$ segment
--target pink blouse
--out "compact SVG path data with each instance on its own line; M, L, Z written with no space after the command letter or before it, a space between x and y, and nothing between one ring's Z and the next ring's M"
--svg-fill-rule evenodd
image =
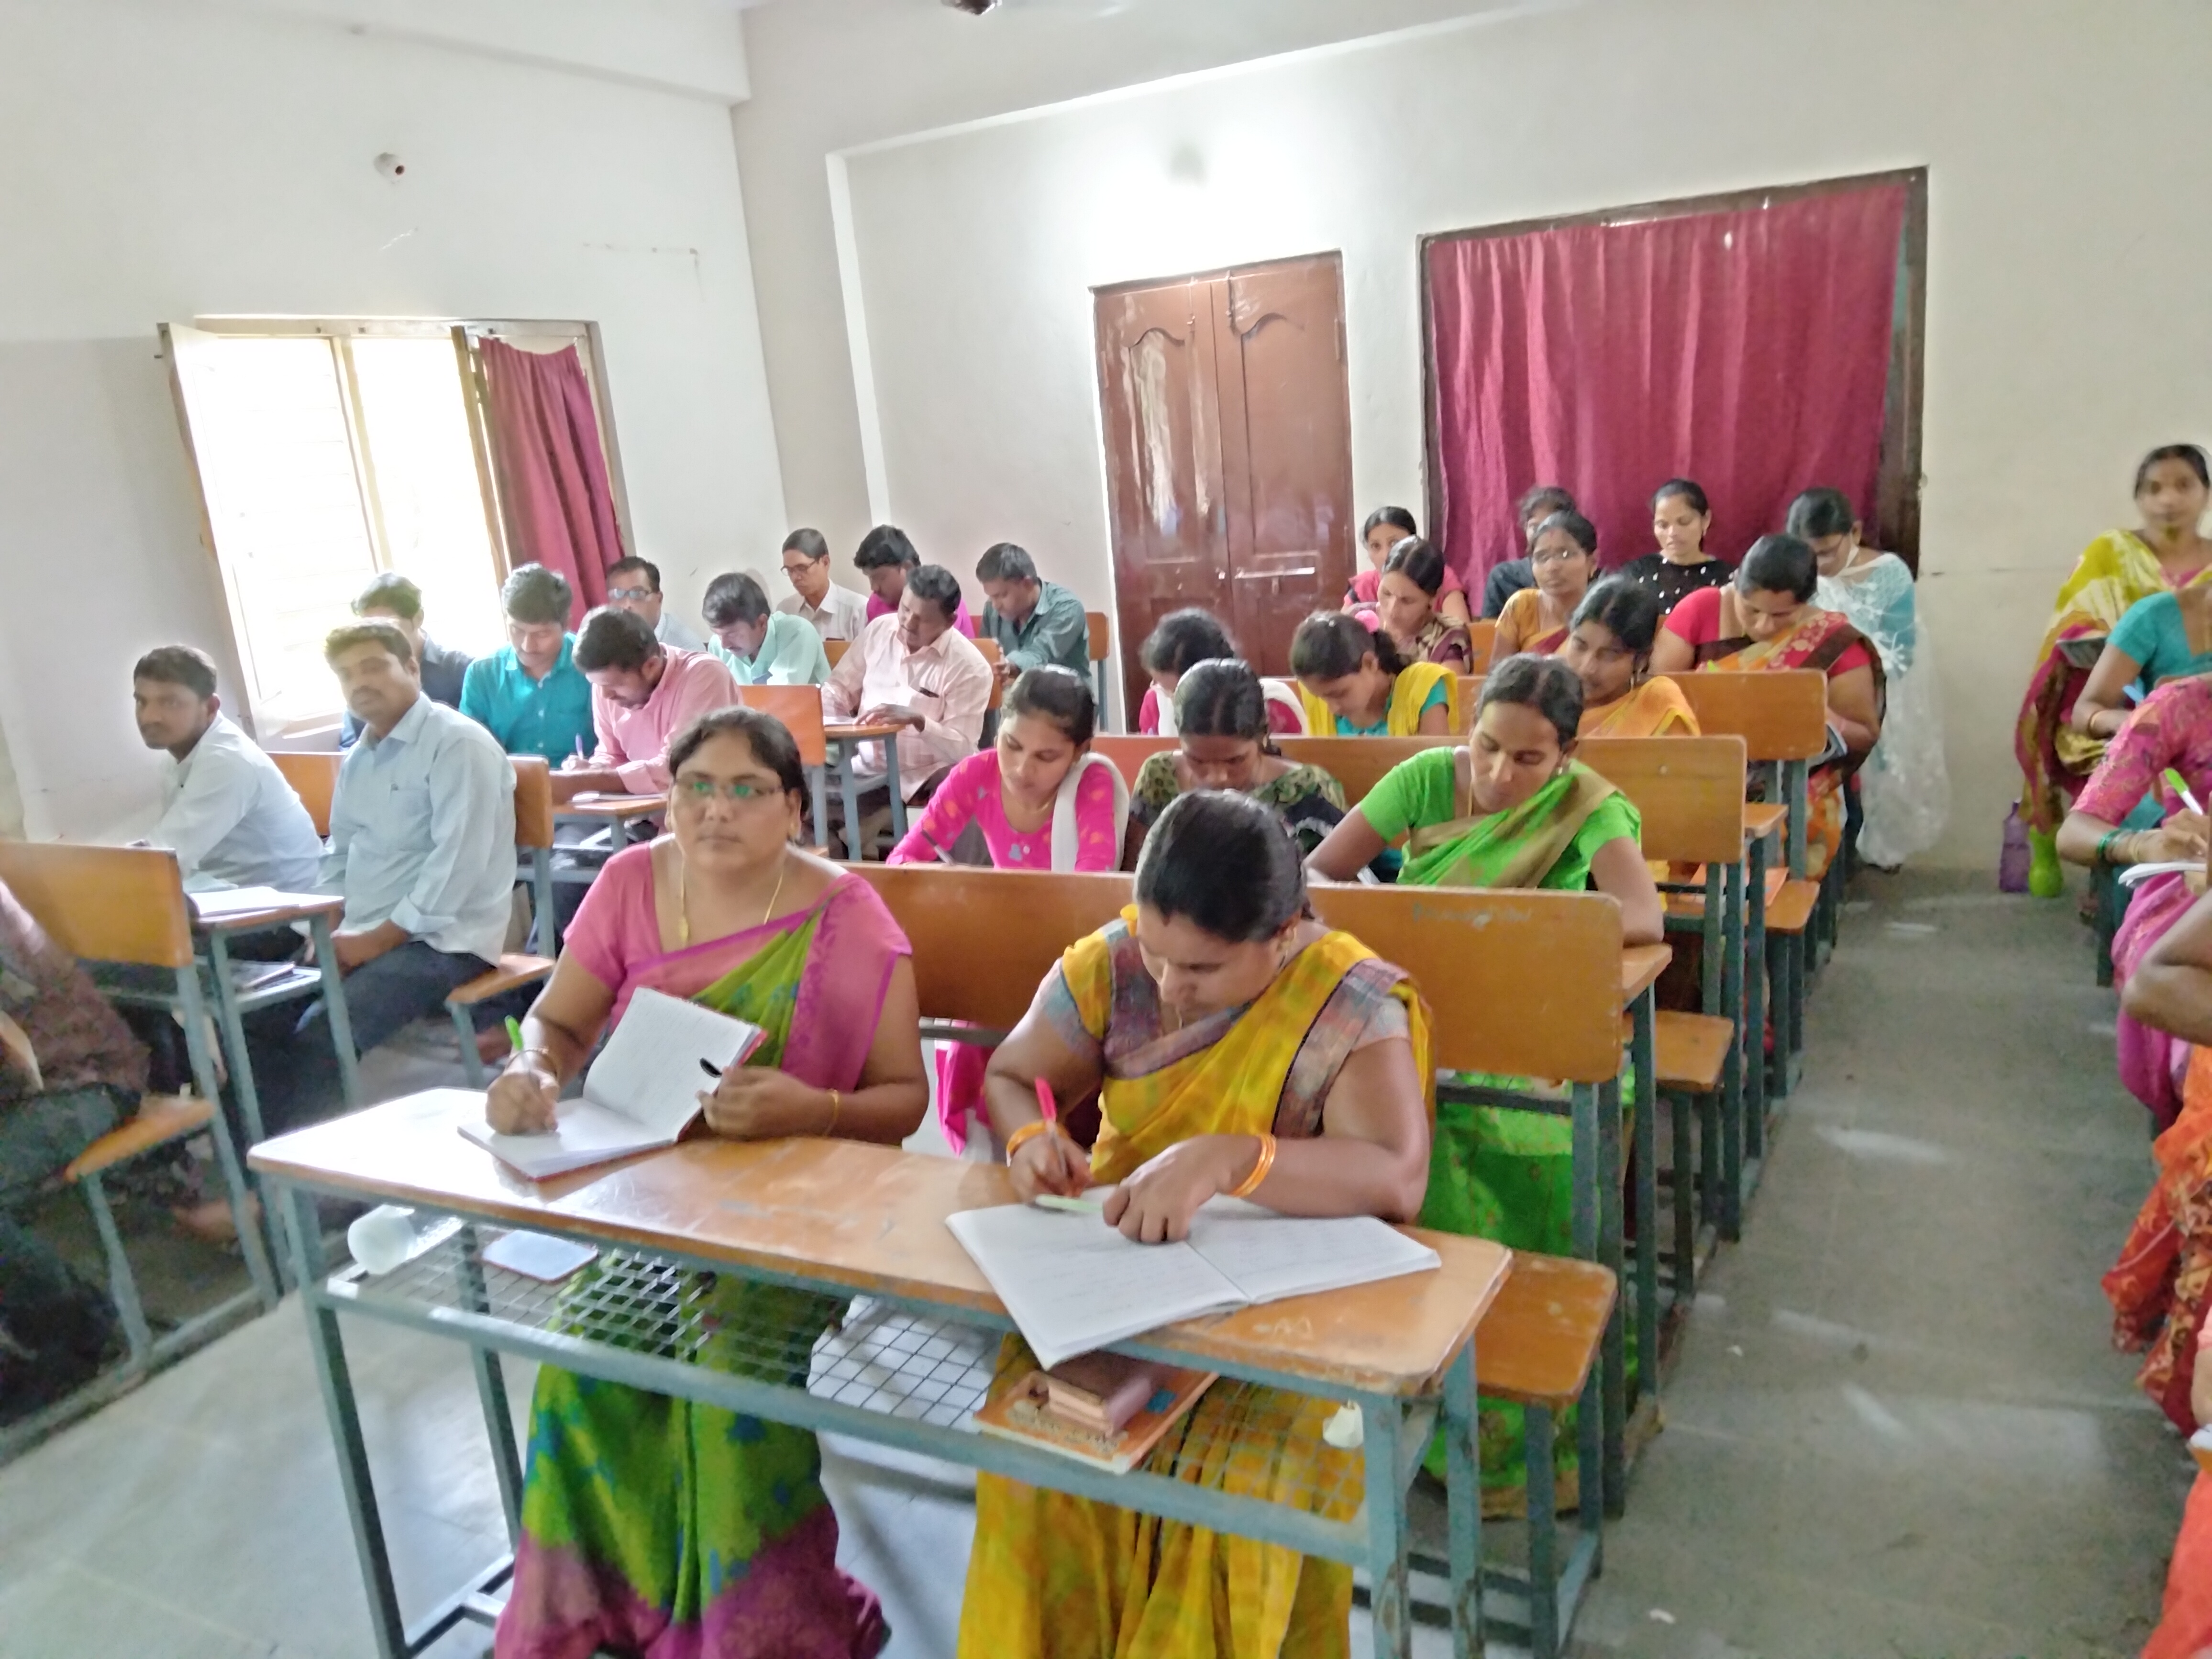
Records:
M971 823L981 830L994 867L1048 871L1052 870L1052 821L1034 831L1017 831L1005 817L998 752L995 746L969 756L952 767L925 810L887 858L889 863L932 863L948 854ZM1107 766L1089 767L1078 785L1075 799L1078 871L1112 871L1120 866L1121 849L1115 833L1115 793L1112 776Z

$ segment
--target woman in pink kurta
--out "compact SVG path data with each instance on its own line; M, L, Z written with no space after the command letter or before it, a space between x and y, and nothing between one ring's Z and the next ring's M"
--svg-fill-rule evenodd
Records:
M1085 679L1064 667L1048 665L1028 670L1012 683L1004 700L996 744L955 764L927 807L888 857L891 864L939 862L1052 872L1118 869L1130 802L1127 785L1111 763L1087 751L1096 726L1094 698ZM981 1110L981 1083L989 1050L974 1043L941 1046L938 1060L938 1111L946 1141L957 1153L965 1147L969 1113Z

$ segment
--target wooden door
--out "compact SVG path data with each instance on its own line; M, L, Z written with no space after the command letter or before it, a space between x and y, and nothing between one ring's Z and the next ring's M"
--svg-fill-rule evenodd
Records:
M1335 606L1353 570L1349 436L1340 258L1331 255L1097 292L1096 328L1127 710L1136 708L1146 684L1136 649L1164 613L1188 605L1212 611L1262 673L1287 673L1290 635L1307 611Z

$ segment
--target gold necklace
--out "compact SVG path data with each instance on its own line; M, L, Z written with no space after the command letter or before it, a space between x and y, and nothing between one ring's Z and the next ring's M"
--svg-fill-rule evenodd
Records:
M678 932L679 948L688 948L690 942L690 923L688 910L688 866L683 860L679 849L678 888L679 914ZM788 859L780 853L779 875L769 902L757 927L766 925L775 911L788 868Z

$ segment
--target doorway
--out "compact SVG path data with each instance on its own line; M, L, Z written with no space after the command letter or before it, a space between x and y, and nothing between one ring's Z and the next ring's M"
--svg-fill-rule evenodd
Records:
M1222 621L1249 663L1261 674L1287 675L1291 635L1308 612L1336 608L1354 570L1350 424L1340 255L1334 253L1094 289L1095 325L1126 710L1136 710L1148 683L1137 649L1163 616L1182 606L1205 607Z

